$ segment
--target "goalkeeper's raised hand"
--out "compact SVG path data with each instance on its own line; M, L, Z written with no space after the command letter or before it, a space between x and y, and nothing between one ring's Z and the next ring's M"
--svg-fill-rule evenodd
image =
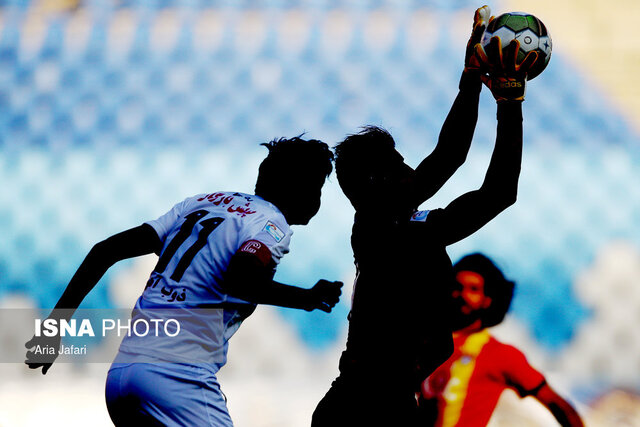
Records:
M511 41L507 47L502 49L501 39L497 36L491 37L491 39L485 51L481 44L476 44L474 50L474 55L477 59L482 70L488 72L488 75L482 73L481 77L484 83L491 91L497 102L512 101L523 101L525 97L527 76L527 72L532 68L538 59L538 52L529 52L522 61L518 63L517 56L519 50L520 44L518 40Z
M475 54L475 46L480 43L487 26L495 17L491 16L491 11L489 6L485 5L475 11L473 23L473 29L466 48L464 70L465 73L474 73L479 74L481 71L481 64Z

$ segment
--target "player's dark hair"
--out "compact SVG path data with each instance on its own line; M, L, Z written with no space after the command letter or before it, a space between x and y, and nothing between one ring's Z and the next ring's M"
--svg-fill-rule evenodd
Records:
M502 322L510 306L513 297L515 282L506 279L501 270L487 257L479 252L465 256L454 265L454 272L457 273L461 271L471 271L480 274L484 280L484 294L492 299L490 306L482 311L482 326L487 327L494 326Z
M296 137L275 139L267 143L262 143L269 151L267 156L260 165L255 189L255 193L259 195L267 195L282 182L299 179L302 172L316 172L323 177L328 177L333 169L333 154L327 144L319 140L312 139L306 140L301 138L303 134ZM300 182L302 191L305 183Z
M364 126L360 132L348 136L334 147L336 157L335 161L336 173L340 187L355 207L357 198L362 195L362 190L374 172L373 168L378 162L383 161L385 157L390 151L395 149L395 141L388 131L376 126Z

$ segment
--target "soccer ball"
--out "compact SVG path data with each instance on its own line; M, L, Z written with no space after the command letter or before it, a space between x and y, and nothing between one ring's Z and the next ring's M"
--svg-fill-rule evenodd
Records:
M545 69L549 62L552 50L552 41L550 35L545 26L540 20L531 14L520 12L509 12L499 16L489 23L482 39L481 43L484 48L489 44L490 39L494 36L499 36L501 40L502 48L506 47L514 38L520 42L520 48L517 55L517 60L519 64L530 51L537 51L540 57L533 68L527 73L527 80L531 80L537 76Z

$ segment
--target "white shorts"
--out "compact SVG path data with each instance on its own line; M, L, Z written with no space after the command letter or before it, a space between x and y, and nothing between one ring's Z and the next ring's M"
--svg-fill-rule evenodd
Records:
M111 418L116 426L137 425L186 426L205 426L228 427L233 426L226 404L226 400L220 389L217 379L211 371L202 367L173 363L113 363L109 371L106 383L106 395L107 407Z

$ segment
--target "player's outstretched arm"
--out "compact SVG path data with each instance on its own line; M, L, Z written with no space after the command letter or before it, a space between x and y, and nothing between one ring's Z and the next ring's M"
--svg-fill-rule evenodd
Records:
M109 268L118 261L125 259L153 253L159 253L162 247L161 242L155 230L149 224L143 224L110 237L94 245L74 275L48 318L69 320L75 311L86 296L94 287ZM32 369L42 368L43 375L47 372L55 358L46 362L37 359L33 351L29 351L25 362ZM29 349L38 345L52 345L57 349L60 343L60 337L34 337L24 345Z
M581 418L577 412L570 403L554 391L546 382L534 396L538 400L553 414L561 426L566 427L583 427L583 423Z
M418 205L433 196L465 161L471 144L477 121L479 97L482 85L481 78L481 66L475 55L475 46L480 42L490 18L490 10L488 6L484 6L475 11L473 29L467 45L465 57L465 66L459 85L459 92L442 127L437 144L434 150L428 157L424 159L416 169L415 203Z
M481 187L477 190L466 193L456 199L442 210L433 212L432 222L446 245L454 243L470 235L479 229L516 201L517 197L517 189L521 165L522 149L522 114L521 103L517 101L498 103L498 121L496 143L484 181Z
M488 170L480 190L467 193L455 200L438 215L439 229L445 244L454 243L472 234L516 201L522 154L522 102L525 96L527 71L533 67L538 59L537 53L531 51L521 62L517 63L517 53L519 49L519 42L515 39L503 51L499 37L492 37L486 52L479 43L475 45L475 57L483 70L488 70L489 76L482 74L482 80L490 89L497 103L497 117L498 121L496 142Z
M239 252L233 256L225 276L225 288L229 295L258 304L265 304L306 310L310 311L318 309L329 313L338 301L341 293L342 282L319 280L311 289L307 289L288 285L277 282L272 279L273 267L256 255Z

